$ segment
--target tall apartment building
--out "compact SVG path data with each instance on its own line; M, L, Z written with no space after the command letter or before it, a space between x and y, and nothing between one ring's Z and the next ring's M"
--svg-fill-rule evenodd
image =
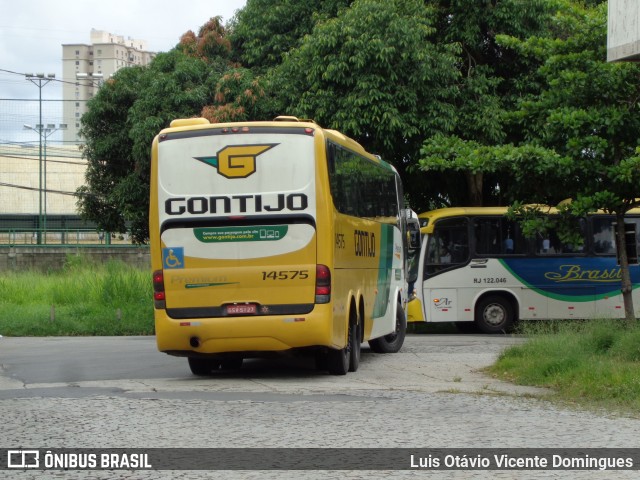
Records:
M140 65L148 65L156 54L148 50L146 41L116 35L103 31L92 29L90 34L91 44L62 44L63 52L63 106L63 117L68 129L63 132L63 141L68 142L83 142L79 135L80 119L86 111L87 100L93 97L103 82L120 69L126 67Z

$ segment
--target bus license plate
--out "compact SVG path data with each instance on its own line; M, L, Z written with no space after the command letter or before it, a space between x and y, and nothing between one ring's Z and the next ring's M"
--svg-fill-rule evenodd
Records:
M236 305L227 305L226 310L227 314L232 315L252 315L257 313L257 308L256 304L238 304Z

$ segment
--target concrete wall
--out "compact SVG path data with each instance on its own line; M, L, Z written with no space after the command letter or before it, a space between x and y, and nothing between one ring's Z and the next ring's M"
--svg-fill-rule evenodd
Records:
M98 263L104 263L110 260L120 260L131 265L151 270L149 249L145 247L90 248L64 247L9 247L1 246L0 251L0 272L11 270L15 271L32 270L44 271L61 269L64 265L68 255L80 255Z
M0 144L0 180L11 185L0 185L0 214L38 214L40 210L40 167L38 137L36 133L32 132L35 139L35 143L25 147L17 145ZM71 146L47 145L46 156L46 184L41 185L47 189L47 194L43 197L42 210L48 214L60 214L77 215L77 197L72 195L79 187L85 184L86 161L81 158L81 154L77 146Z
M637 0L608 0L608 25L607 48L607 60L611 62L614 61L640 61L640 2Z

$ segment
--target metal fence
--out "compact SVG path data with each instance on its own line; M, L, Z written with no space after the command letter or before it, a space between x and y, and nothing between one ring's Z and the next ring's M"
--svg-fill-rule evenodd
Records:
M56 215L46 216L46 224L40 225L41 219L38 215L0 215L0 246L18 247L23 246L67 246L102 247L133 246L130 234L111 233L100 230L94 223L85 221L78 216L68 215Z

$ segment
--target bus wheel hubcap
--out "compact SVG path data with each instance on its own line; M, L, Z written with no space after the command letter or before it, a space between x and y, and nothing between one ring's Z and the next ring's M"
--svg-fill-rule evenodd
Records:
M499 325L503 323L505 317L505 313L503 309L500 305L489 305L485 310L484 318L487 323L491 325Z

